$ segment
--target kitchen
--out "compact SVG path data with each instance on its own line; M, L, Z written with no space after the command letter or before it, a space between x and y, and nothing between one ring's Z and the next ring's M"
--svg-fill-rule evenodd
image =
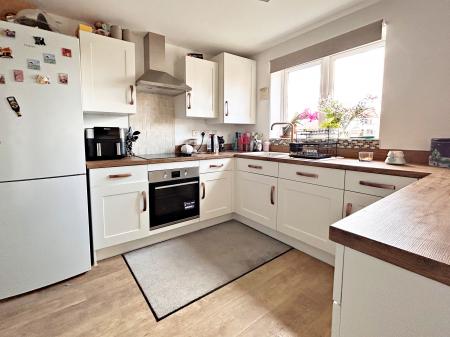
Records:
M55 0L5 2L0 5L0 48L0 88L2 95L0 134L0 226L0 330L2 336L122 335L229 336L245 335L288 336L447 336L450 296L450 200L449 141L450 133L448 61L449 4L446 0L422 1L232 1L226 5L198 0L188 5L176 1L103 5L86 1L64 5ZM234 17L232 28L224 17Z

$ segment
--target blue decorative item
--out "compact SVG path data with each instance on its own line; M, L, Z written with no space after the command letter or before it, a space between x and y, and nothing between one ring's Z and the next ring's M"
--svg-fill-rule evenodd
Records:
M450 168L450 138L435 138L431 140L431 153L429 159L429 165L432 166L442 167L446 168Z

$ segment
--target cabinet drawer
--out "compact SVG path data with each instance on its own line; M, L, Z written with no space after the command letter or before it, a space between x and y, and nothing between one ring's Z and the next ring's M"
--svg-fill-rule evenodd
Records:
M233 158L221 158L223 159L218 159L204 160L200 161L199 167L200 173L208 173L213 172L228 171L233 170Z
M412 183L418 179L415 178L394 176L388 175L370 173L351 171L346 171L345 186L345 190L379 196L384 197Z
M257 160L249 159L237 158L237 170L249 172L259 174L277 177L278 175L278 163L274 162Z
M135 166L128 166L107 168L95 169L89 170L90 184L91 187L102 186L111 186L126 183L128 183L148 181L147 174L147 165L139 165Z
M330 187L341 189L344 189L345 175L345 171L343 170L325 168L319 167L300 165L284 164L280 164L279 169L279 177L281 178L314 184Z

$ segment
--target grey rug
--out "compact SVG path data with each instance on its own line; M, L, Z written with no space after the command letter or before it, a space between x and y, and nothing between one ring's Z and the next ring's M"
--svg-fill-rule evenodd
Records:
M236 221L230 221L124 254L125 260L157 320L161 320L169 315L217 289L236 279L291 249L289 246Z

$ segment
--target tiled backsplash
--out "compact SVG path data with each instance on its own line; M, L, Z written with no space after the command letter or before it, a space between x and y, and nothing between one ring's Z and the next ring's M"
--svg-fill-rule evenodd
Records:
M141 132L139 139L133 146L133 150L136 154L157 153L164 153L173 152L175 147L175 114L174 101L172 97L167 96L143 93L137 93L137 113L129 116L129 123L132 128Z
M368 149L372 150L379 149L379 140L356 139L340 139L338 142L338 148L345 149ZM271 145L285 146L289 146L290 139L282 138L277 139L270 139Z

